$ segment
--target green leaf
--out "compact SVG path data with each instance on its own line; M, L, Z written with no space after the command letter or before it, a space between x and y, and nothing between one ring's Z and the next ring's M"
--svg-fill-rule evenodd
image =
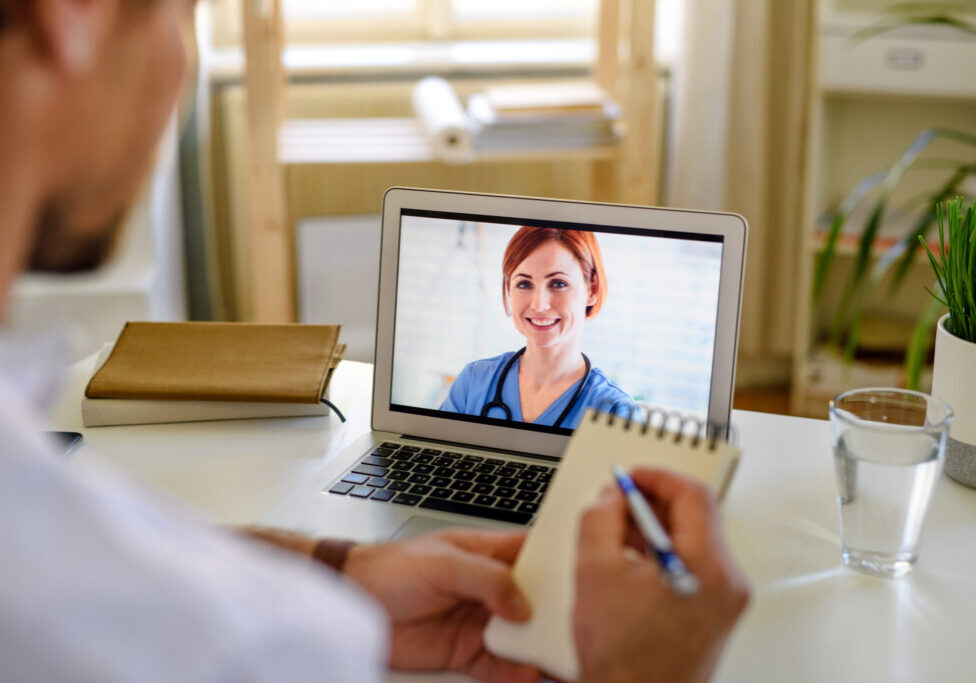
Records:
M818 301L822 293L833 259L838 241L846 220L857 205L887 177L887 171L881 171L861 180L849 194L845 197L832 215L831 224L822 249L816 260L812 291L813 301Z

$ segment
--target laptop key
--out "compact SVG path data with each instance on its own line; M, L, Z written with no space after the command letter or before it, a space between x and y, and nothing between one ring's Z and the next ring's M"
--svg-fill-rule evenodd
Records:
M524 469L528 466L524 463L520 462L508 462L508 466L519 470Z
M547 472L551 470L551 468L547 466L541 465L529 465L528 468L529 470L537 472Z
M370 500L379 501L388 501L396 495L396 492L386 489L377 489L371 497Z
M414 466L412 462L404 461L397 461L392 465L392 469L396 470L405 471L410 471Z
M476 494L489 494L493 491L494 487L490 485L486 484L477 484L470 490Z
M471 481L475 479L475 473L470 471L459 471L454 474L454 480L465 481Z
M373 493L374 489L368 486L360 485L351 490L349 496L352 496L362 498L367 498Z
M434 457L432 454L422 453L414 455L412 458L412 462L427 465L433 461Z
M518 485L518 489L526 491L538 491L542 485L536 481L520 481Z
M422 496L406 493L401 493L391 500L393 503L397 504L413 506L420 502Z
M329 489L330 493L334 493L344 495L346 494L354 488L354 484L339 482Z
M342 478L342 481L345 482L354 484L362 484L366 482L369 477L365 475L349 473Z
M426 464L415 464L412 471L416 473L427 474L431 473L435 469L432 465Z
M421 451L421 447L404 445L400 447L400 451L411 453L415 453Z
M398 451L393 453L390 457L390 459L395 460L409 461L413 457L412 453L404 451Z
M515 488L517 485L519 480L513 477L502 477L495 482L497 486L509 488Z
M504 466L496 469L494 474L501 477L511 477L515 474L517 470L513 467L508 466Z
M519 506L518 510L522 512L533 514L538 511L538 504L528 502L524 502Z
M396 449L400 448L400 444L398 444L391 442L384 442L380 444L380 448L384 448L396 450ZM403 447L406 448L408 447Z
M485 518L517 524L526 524L531 521L532 515L516 511L475 505L454 499L446 500L428 497L420 504L421 508L468 515Z
M371 476L385 476L388 470L384 467L369 465L358 464L352 469L352 473Z
M409 492L412 494L420 495L421 496L426 495L431 492L431 487L427 485L419 484L414 484L411 488Z
M453 496L452 500L463 502L468 502L474 499L474 494L468 492L460 491L456 491Z
M487 463L483 463L475 467L475 471L480 473L491 474L495 470L495 466Z
M451 479L447 477L443 476L435 476L429 482L431 486L438 487L446 487L450 485Z
M472 455L463 455L463 460L477 463L484 461L484 457L480 456Z
M497 476L490 474L480 474L473 480L477 483L494 485L497 480Z
M456 459L461 458L461 454L456 452L444 452L442 456L447 457L454 459Z
M364 458L361 462L362 464L367 465L373 465L382 467L386 467L390 466L393 462L392 460L386 457L381 457L374 455Z
M368 486L379 488L385 488L389 484L390 480L386 478L379 478L375 477L369 479L367 483Z
M432 472L437 476L450 478L452 476L455 470L451 468L441 466L443 467L438 467Z
M410 476L408 472L404 471L394 470L389 472L386 476L390 479L396 481L401 481L405 480Z
M451 489L440 487L442 488L435 488L430 494L432 497L444 499L449 498L453 492Z
M475 498L474 503L477 505L491 506L496 502L496 498L490 495L480 495Z
M538 494L534 492L528 491L520 491L515 495L516 500L527 502L534 502L538 499Z
M487 458L486 463L493 465L503 465L505 461L495 458Z
M371 455L376 456L387 457L391 454L396 450L395 448L379 447L371 451Z
M408 482L416 484L427 484L431 478L430 475L424 474L412 474L407 480Z
M454 469L461 471L467 471L473 469L476 463L462 460L454 462Z
M528 470L523 470L516 475L516 478L523 480L534 480L536 476L536 472Z
M496 504L497 508L505 510L514 510L519 504L518 500L510 499L499 499Z
M455 481L451 484L451 488L458 491L467 491L472 487L472 483L467 481Z
M394 481L387 487L389 491L390 490L398 492L401 491L405 491L410 488L410 484L404 481Z
M421 451L423 454L427 454L433 456L441 455L443 451L436 449L426 448Z
M512 488L508 488L498 487L493 494L501 498L506 499L514 498L516 493L516 489Z
M536 480L543 483L547 483L551 481L552 475L551 471L550 473L543 473L537 476Z
M448 457L441 456L434 459L431 464L443 468L451 465L454 461L453 459Z

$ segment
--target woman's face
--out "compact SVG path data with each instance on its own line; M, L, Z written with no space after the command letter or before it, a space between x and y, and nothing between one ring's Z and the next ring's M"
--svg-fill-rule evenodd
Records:
M543 348L555 347L566 342L578 340L586 313L586 307L595 303L596 297L577 260L569 250L556 241L547 241L538 247L522 262L516 267L511 277L508 291L510 309L517 330L526 337L528 345Z

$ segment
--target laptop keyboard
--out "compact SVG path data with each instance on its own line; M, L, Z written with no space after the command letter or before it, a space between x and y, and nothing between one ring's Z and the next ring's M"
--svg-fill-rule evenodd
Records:
M554 467L459 453L439 449L385 442L362 458L328 489L329 493L401 505L463 514L518 524L527 524L532 521L554 472Z

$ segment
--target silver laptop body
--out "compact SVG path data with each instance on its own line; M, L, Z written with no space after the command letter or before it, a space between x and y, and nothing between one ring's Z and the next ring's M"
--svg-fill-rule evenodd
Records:
M372 541L424 532L445 525L519 529L532 522L574 424L526 424L508 415L522 416L517 406L493 407L487 397L464 413L449 398L456 381L478 391L471 368L501 368L524 341L506 309L502 291L502 258L523 227L590 232L596 235L605 271L606 296L599 314L583 322L581 348L587 359L586 383L591 376L636 402L723 424L730 416L748 225L742 217L731 214L393 187L384 196L371 431L348 444L262 521L316 535ZM579 392L566 391L567 408ZM502 390L485 388L497 400Z

